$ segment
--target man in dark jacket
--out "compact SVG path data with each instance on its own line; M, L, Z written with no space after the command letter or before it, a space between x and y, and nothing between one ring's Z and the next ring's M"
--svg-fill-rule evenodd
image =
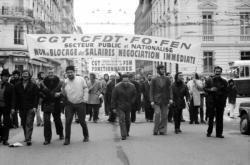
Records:
M129 137L130 125L130 111L132 110L132 106L133 106L136 99L136 89L134 85L130 82L129 81L127 73L122 76L122 82L118 83L112 93L112 102L111 100L112 110L117 112L119 118L120 128L122 140L125 140L128 135Z
M186 106L184 98L186 98L186 101L189 102L189 97L190 99L189 92L189 91L185 83L184 82L183 76L182 72L178 72L175 76L175 81L172 85L173 97L173 111L174 117L175 129L175 133L177 134L182 132L180 129L181 118L182 116L182 111L185 107Z
M32 145L31 139L33 130L33 125L35 114L38 104L38 88L36 84L31 81L31 75L29 71L28 70L24 70L22 74L22 80L20 83L16 84L14 88L15 90L15 94L16 106L19 110L20 115L21 119L22 126L24 131L25 141L26 142L28 146Z
M227 81L223 78L221 77L222 69L221 67L217 66L214 69L214 76L209 78L206 82L204 90L207 94L206 102L207 106L207 110L209 118L207 134L207 137L210 137L213 131L214 117L216 118L216 137L220 138L224 138L223 134L222 136L223 130L223 119L224 109L226 104L227 94Z
M133 83L136 89L136 99L133 106L132 105L131 114L131 122L135 122L136 120L136 112L140 110L141 98L140 86L138 82L136 80L135 82L134 76L135 75L131 74L129 76L130 83L131 81L132 85Z
M172 103L172 95L171 82L169 78L164 75L165 73L165 68L163 65L159 65L158 67L157 65L157 70L158 76L154 78L151 80L150 91L150 98L151 104L154 108L155 117L154 124L154 128L153 133L154 135L158 135L158 132L160 135L164 135L167 133L167 129L168 109L168 104L171 103Z
M150 72L147 76L147 80L143 83L142 94L143 92L143 99L145 111L145 117L147 121L153 122L153 118L154 110L152 106L151 107L150 96L150 85L152 77L152 75Z
M18 117L18 110L16 107L15 110L11 115L11 120L12 118L11 123L11 127L16 128L20 127L19 126ZM18 70L14 70L12 73L12 77L11 78L10 83L14 86L21 81L20 78L20 72Z
M62 95L61 92L62 83L61 83L59 78L58 77L54 75L54 72L53 69L49 70L48 75L43 81L41 84L41 93L42 91L44 97L43 98L42 106L44 122L44 139L45 137L44 145L49 145L52 137L51 123L50 118L51 120L51 114L52 114L54 119L56 130L57 136L58 134L60 140L64 139L63 131L63 127L61 119L61 114L60 103Z
M117 75L111 75L110 77L110 81L107 85L106 94L105 93L107 100L107 101L109 112L109 117L108 121L112 123L116 121L116 112L114 112L111 108L111 102L112 96L112 92L115 87L115 85L119 83L121 80L121 79L120 75L121 77L120 73L118 77Z
M0 91L0 127L1 135L0 140L2 141L3 145L9 145L8 141L9 135L9 129L11 125L10 114L15 112L13 102L14 96L14 90L13 86L9 83L8 84L8 80L10 76L9 72L7 69L3 69L1 74ZM2 117L3 115L3 119Z

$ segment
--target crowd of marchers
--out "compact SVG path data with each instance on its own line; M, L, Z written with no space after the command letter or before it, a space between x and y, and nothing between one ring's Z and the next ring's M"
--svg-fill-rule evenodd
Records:
M10 75L8 69L3 69L1 73L0 90L0 140L3 145L8 145L9 133L10 128L15 128L19 127L19 123L18 118L20 117L24 135L24 141L28 146L32 145L32 136L34 121L35 117L37 126L43 126L44 130L44 145L50 144L52 139L51 116L53 117L57 134L60 140L64 140L64 145L70 145L71 130L71 126L73 119L82 126L83 142L89 142L89 133L87 124L85 120L86 115L89 115L89 121L98 122L100 108L104 103L104 111L106 116L109 116L108 121L112 123L118 120L120 125L121 139L124 140L129 136L131 122L135 122L137 112L144 111L146 122L154 122L153 135L167 135L167 122L174 122L175 130L175 134L179 134L183 131L180 129L181 121L184 121L182 114L184 108L189 109L190 124L208 123L207 137L211 136L213 130L214 122L216 123L216 137L223 138L223 116L227 98L230 105L228 115L234 119L234 113L237 91L233 80L226 81L221 75L223 69L218 66L214 68L214 74L207 77L202 77L198 73L194 73L193 77L184 81L184 77L182 72L175 73L174 79L170 73L165 73L165 67L160 64L157 68L157 75L148 74L136 80L134 74L120 74L120 73L109 75L105 73L103 79L97 79L96 75L92 73L88 76L83 77L76 75L74 66L68 66L65 71L65 76L61 79L55 74L53 68L46 73L38 72L37 79L33 79L31 74L27 69L20 72L16 70ZM65 130L64 130L61 118L61 113L65 114ZM43 114L41 118L41 110Z

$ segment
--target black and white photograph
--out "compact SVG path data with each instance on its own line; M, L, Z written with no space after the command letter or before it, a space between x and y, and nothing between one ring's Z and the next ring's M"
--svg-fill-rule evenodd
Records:
M0 0L0 165L186 165L250 165L250 0Z

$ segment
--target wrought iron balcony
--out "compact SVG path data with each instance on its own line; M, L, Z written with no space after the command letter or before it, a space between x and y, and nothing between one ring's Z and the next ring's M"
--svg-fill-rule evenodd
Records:
M214 41L214 35L203 35L202 38L203 41Z
M250 35L241 35L240 37L240 41L250 41Z
M5 6L1 6L0 11L0 16L3 17L15 17L22 18L33 19L33 10L22 8L24 7L15 7Z

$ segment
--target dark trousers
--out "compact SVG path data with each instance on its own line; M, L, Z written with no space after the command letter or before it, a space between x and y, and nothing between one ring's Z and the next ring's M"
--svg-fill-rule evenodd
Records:
M104 97L104 107L105 115L108 116L110 111L109 109L108 100L107 96L105 94Z
M0 131L1 139L3 141L8 141L9 135L9 129L11 125L10 114L10 110L9 110L4 107L0 107L0 129L1 133ZM2 117L3 115L3 119Z
M173 121L174 111L174 106L173 108L172 103L169 107L168 121L168 122L172 122Z
M190 120L191 124L193 122L198 122L198 112L199 106L194 106L193 99L191 99L190 103L189 112L190 116Z
M30 109L28 110L20 110L19 114L21 119L21 124L23 128L25 139L27 142L31 141L32 138L33 126L35 114L36 113L32 110L34 109Z
M180 108L174 108L173 112L174 120L175 128L176 130L180 129L180 127L182 116L182 109Z
M208 128L207 132L208 134L212 134L214 121L214 116L216 119L216 136L218 136L222 135L223 131L223 121L224 107L222 107L218 105L216 106L212 106L208 108L210 109L207 109L209 117L208 120L209 120L208 123Z
M78 116L80 125L81 125L83 134L84 137L87 138L89 137L89 135L86 120L85 122L86 110L86 104L84 103L74 104L70 103L65 106L65 115L66 119L65 128L65 140L66 140L70 141L71 131L71 126L74 114L76 112Z
M125 111L117 109L119 110L117 111L119 120L120 128L121 136L123 137L127 137L129 133L130 129L131 120L130 117L130 111Z
M97 121L99 119L98 115L99 117L99 111L100 105L98 104L88 104L89 108L90 119L90 121L93 115L93 121Z
M55 106L54 112L46 112L46 109L44 113L43 112L44 124L44 135L45 141L50 141L52 137L51 120L51 114L52 114L55 124L56 131L57 135L63 135L63 127L61 119L61 111L60 106Z
M113 112L113 110L110 110L109 114L109 118L108 121L113 122L117 121L116 120L116 116L117 116L116 112Z
M136 120L136 113L137 109L133 108L132 107L131 114L131 122L135 122Z
M19 126L18 117L18 111L19 110L15 109L15 112L11 114L11 119L12 117L11 123L13 127L18 127Z
M154 110L150 103L151 102L145 102L144 106L145 110L145 116L146 120L153 120Z
M204 94L201 94L201 99L200 110L199 108L200 112L200 121L203 122L204 122L204 98L205 98Z

